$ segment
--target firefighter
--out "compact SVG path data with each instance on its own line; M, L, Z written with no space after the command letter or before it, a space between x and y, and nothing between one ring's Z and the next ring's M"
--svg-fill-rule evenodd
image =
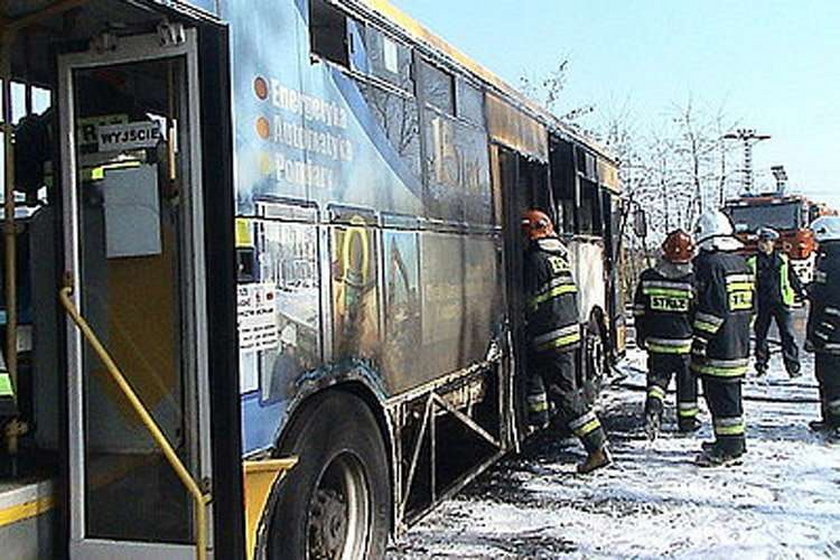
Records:
M634 303L636 338L638 346L648 352L647 396L645 406L646 431L651 440L657 436L661 422L666 391L672 377L676 376L678 429L685 434L699 429L697 395L697 380L690 370L690 358L693 336L690 318L694 304L694 280L691 263L694 253L694 243L690 235L681 229L669 234L662 245L662 257L656 265L642 273L636 292Z
M728 217L720 211L709 211L700 216L695 226L694 235L700 251L694 262L696 304L693 322L693 336L691 370L702 378L704 393L712 417L715 441L704 444L696 463L702 466L714 466L734 462L745 453L745 426L742 402L742 381L748 369L750 342L750 325L754 310L754 280L745 259L734 252L743 246L733 235L733 226Z
M526 331L530 348L528 363L542 380L561 420L582 442L588 454L587 458L577 466L578 473L588 473L611 463L605 432L598 418L584 401L576 383L575 350L580 346L581 336L578 317L577 288L572 274L570 257L566 248L554 232L553 223L543 211L529 210L523 215L522 229L528 243L524 261L524 275ZM532 392L529 397L537 396Z
M819 386L821 406L821 420L809 423L812 430L831 432L834 437L840 437L840 216L827 216L819 218L812 223L811 228L819 245L819 256L813 282L808 293L811 303L807 327L806 350L815 352L815 371Z
M798 347L793 332L793 324L792 309L796 302L804 298L804 291L797 275L791 266L787 255L779 251L776 246L780 236L776 231L770 228L759 228L758 233L758 254L748 258L748 265L755 276L757 297L757 315L754 326L756 339L755 354L756 360L755 367L759 376L764 375L768 369L769 351L767 336L772 320L775 320L781 338L784 364L790 378L800 376L800 367Z

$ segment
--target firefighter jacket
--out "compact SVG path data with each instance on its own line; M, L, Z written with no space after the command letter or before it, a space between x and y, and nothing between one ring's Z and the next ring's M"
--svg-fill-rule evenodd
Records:
M814 281L810 287L809 294L811 304L807 328L807 339L812 346L815 352L840 355L840 241L835 242L823 243L814 276Z
M579 346L581 338L577 302L577 287L573 277L570 256L564 244L555 236L531 241L525 255L524 275L526 331L531 351L536 354L548 354L572 350Z
M694 342L691 368L695 373L719 381L739 380L747 373L750 348L750 330L754 309L754 280L745 259L739 255L718 251L702 251L694 262L695 286L697 300L693 322Z
M678 265L663 259L656 266L641 273L634 300L634 308L636 339L642 343L650 353L663 354L690 354L693 337L691 321L694 304L693 272L690 264Z
M798 276L790 265L788 255L775 251L769 255L759 253L748 258L747 262L752 272L755 276L757 295L757 309L769 309L779 305L791 307L795 304L796 297L804 292Z

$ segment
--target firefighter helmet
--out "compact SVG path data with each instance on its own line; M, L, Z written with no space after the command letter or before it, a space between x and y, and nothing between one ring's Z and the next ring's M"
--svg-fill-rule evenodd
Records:
M695 224L693 232L697 244L701 249L708 250L712 250L733 251L739 249L743 246L734 236L734 228L731 221L727 215L718 210L710 210L700 215Z
M757 230L758 239L762 241L770 241L775 242L780 238L780 234L774 229L769 227L762 227Z
M814 233L816 241L822 243L836 241L840 241L840 216L822 216L813 221L810 228Z
M523 234L532 240L548 237L554 235L554 228L550 218L543 211L535 209L530 209L525 212L522 217L521 224Z
M678 229L669 233L662 245L662 250L666 260L676 264L686 264L693 258L695 247L692 237L686 232L681 229Z

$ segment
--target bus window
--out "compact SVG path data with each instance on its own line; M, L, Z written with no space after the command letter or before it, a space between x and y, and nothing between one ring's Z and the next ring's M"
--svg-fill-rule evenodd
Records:
M472 85L460 77L457 81L457 95L456 99L457 109L457 116L462 119L483 129L485 127L484 106L484 99L482 91L478 88Z
M339 217L342 222L331 227L331 255L333 334L333 357L335 362L344 359L367 359L379 365L381 352L381 341L379 325L378 266L379 258L374 229L370 220L358 214Z
M426 128L427 162L427 192L426 207L429 217L439 219L459 222L463 220L463 201L458 192L458 177L457 158L455 140L455 121L427 108L425 124Z
M412 63L412 54L409 48L378 29L374 27L369 26L364 29L362 40L364 45L364 49L354 49L354 58L359 51L366 57L368 72L374 76L390 83L407 92L413 92Z
M452 234L424 232L421 237L421 292L423 316L422 327L422 361L423 375L414 381L418 383L433 379L442 372L456 371L464 362L462 339L465 311L465 236Z
M412 98L387 91L378 87L359 82L358 86L372 114L379 124L393 149L392 153L396 155L411 175L419 181L421 174L421 161L419 131L419 118L416 104Z
M324 0L310 0L310 36L312 53L325 59L345 67L349 67L348 31L347 18L341 11L332 6Z
M453 75L423 60L420 63L420 87L422 88L423 98L427 104L448 115L455 115Z
M320 330L320 286L317 257L317 230L314 224L291 223L272 220L261 220L258 227L257 245L259 257L259 285L263 291L274 299L274 317L270 324L275 328L273 343L260 353L260 363L262 400L269 401L288 396L284 392L293 380L303 372L315 369L321 363Z
M492 225L493 221L492 196L489 173L489 156L487 148L487 137L484 131L457 122L455 126L456 149L459 183L462 190L462 198L464 202L464 218L466 222L476 225Z
M598 198L598 186L597 163L596 157L587 151L578 148L576 160L577 173L579 181L579 220L577 233L592 235L597 235L601 233L600 202Z
M550 151L551 173L552 186L555 202L558 210L557 225L558 231L567 234L574 234L577 230L576 179L572 144L562 140L554 140Z
M398 391L410 387L420 371L416 353L421 343L421 314L419 282L419 266L418 237L416 232L388 230L383 233L385 304L384 314L385 330L383 360L383 369L391 385L391 390Z

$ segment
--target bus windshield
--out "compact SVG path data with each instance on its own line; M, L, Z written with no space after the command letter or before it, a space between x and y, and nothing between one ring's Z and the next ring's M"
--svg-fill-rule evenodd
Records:
M737 206L729 208L729 213L735 226L738 231L756 232L760 227L770 227L780 230L788 230L800 227L799 203L787 203L785 204L773 204L750 206Z

